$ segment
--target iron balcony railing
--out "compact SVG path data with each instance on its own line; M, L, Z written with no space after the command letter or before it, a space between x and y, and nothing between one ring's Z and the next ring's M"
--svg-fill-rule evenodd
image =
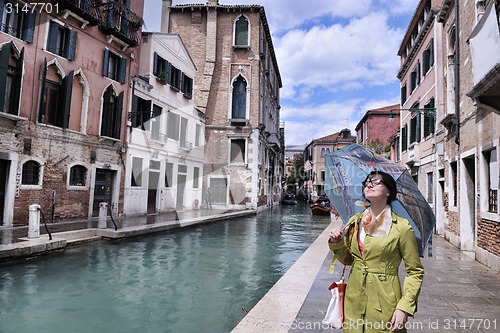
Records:
M143 20L129 9L118 3L112 2L102 3L98 4L100 17L99 24L99 29L103 32L111 35L123 41L131 47L137 46L140 41L140 29L143 24ZM95 1L98 3L101 1Z
M52 3L58 4L59 8L61 11L65 9L70 11L89 22L88 25L96 25L99 21L100 16L99 15L99 11L96 6L96 1L92 0L52 0Z

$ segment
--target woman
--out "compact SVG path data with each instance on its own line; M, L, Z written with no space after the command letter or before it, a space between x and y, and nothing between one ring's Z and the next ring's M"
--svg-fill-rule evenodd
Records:
M417 300L421 287L424 271L419 255L415 235L408 221L392 212L390 204L396 197L396 182L389 174L379 171L372 171L363 182L363 195L370 204L368 208L352 217L348 223L347 233L342 229L332 229L329 235L329 247L334 253L334 259L338 260L345 265L353 265L347 283L344 304L344 332L407 332L404 327L409 315L413 316L417 307ZM398 273L401 260L405 261L406 275L402 292Z

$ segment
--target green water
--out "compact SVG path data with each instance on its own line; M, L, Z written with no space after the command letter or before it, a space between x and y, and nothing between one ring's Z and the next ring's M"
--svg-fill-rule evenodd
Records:
M307 204L281 207L255 216L224 221L175 231L119 241L101 241L68 249L64 254L42 257L25 263L0 267L0 333L14 333L145 332L198 332L221 333L230 332L244 316L243 307L250 310L276 282L328 225L330 218L311 216Z

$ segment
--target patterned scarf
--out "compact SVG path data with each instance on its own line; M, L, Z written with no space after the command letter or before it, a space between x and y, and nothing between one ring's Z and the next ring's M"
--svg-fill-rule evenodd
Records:
M378 236L387 237L390 231L392 223L392 213L391 208L388 204L379 215L374 219L372 218L372 214L369 208L364 211L362 217L362 225L366 232L368 234L372 236Z

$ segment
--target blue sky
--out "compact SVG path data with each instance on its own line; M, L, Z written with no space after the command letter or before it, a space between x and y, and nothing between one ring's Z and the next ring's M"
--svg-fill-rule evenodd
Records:
M281 91L281 119L285 124L285 137L286 145L298 145L307 143L316 138L338 132L344 128L349 128L352 132L367 110L399 103L399 82L396 77L399 67L399 59L397 53L406 29L419 1L415 0L270 0L220 0L219 4L255 4L264 6L271 31L279 68L283 83ZM145 0L144 20L148 31L160 31L161 0ZM191 3L206 3L206 0L173 0L173 5Z

